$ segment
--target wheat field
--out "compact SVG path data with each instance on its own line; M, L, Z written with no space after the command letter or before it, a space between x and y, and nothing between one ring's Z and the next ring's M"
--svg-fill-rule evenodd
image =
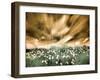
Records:
M64 44L66 44L68 46L82 46L84 45L89 46L89 17L88 15L84 15L70 14L55 14L39 13L26 13L26 48L43 47L49 47L53 45L55 45L56 47L56 45L60 46Z

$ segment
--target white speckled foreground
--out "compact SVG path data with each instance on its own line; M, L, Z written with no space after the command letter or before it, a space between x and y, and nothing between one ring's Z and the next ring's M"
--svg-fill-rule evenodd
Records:
M42 48L35 48L27 51L26 54L26 67L30 67L41 66L55 66L70 65L76 65L85 64L89 64L89 47L85 46L81 47L52 47L48 49Z

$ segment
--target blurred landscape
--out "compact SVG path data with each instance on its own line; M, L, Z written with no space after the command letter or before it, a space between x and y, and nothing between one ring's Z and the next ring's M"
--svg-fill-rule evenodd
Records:
M42 66L53 66L62 64L63 65L82 64L89 64L89 16L87 15L68 14L58 14L40 13L33 13L27 12L26 15L26 65L27 67ZM55 56L58 56L56 55L60 56L58 60L58 64L55 63L57 62ZM74 54L78 55L77 59L76 57L72 58L73 56L70 55L76 55ZM68 55L70 56L70 60L69 58L63 58L64 55L66 57ZM49 56L52 55L50 56L55 58L49 60ZM71 63L71 62L74 58L74 63ZM66 64L63 62L66 62L67 60L67 63ZM55 53L55 54L52 53L56 52ZM42 64L46 63L45 64L45 65ZM40 62L43 61L45 62ZM60 63L59 61L60 59Z

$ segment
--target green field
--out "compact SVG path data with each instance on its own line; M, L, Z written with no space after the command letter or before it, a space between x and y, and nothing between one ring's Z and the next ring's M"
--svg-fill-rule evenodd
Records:
M78 47L67 47L63 46L65 47L52 47L48 49L44 48L35 48L27 51L25 55L26 55L26 67L30 67L43 66L56 66L71 65L76 65L89 64L89 48L88 46Z

